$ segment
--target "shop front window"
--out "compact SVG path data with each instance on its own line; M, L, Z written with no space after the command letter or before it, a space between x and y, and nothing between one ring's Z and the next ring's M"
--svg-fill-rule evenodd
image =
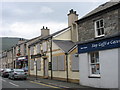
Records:
M90 76L100 76L100 67L99 56L99 52L91 52L89 55L90 58L89 59L90 72Z

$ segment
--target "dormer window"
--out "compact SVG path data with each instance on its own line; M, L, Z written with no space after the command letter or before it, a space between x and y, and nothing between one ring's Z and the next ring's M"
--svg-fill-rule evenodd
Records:
M104 20L102 19L95 21L95 35L96 37L100 37L105 35L104 30Z

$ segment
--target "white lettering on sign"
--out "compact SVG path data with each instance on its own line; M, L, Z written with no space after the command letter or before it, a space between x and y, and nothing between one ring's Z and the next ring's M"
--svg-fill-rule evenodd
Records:
M92 44L92 48L103 47L107 46L108 45L112 45L120 43L120 40L112 40L108 42L108 41L101 42L96 44Z
M18 60L22 60L27 58L25 57L22 57L18 58Z
M87 47L81 47L81 49L87 49Z

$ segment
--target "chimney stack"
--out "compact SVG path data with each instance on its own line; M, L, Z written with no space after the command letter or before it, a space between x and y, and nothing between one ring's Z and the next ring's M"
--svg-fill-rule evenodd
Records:
M24 43L26 40L22 38L20 38L18 42L18 44Z
M50 34L49 32L51 31L49 30L47 26L46 29L43 25L43 28L41 30L41 36L46 36Z
M74 22L78 20L78 14L76 14L76 10L75 12L72 8L69 12L68 17L68 26L71 26L71 39L73 42L77 42L78 40L78 35L77 24Z
M72 8L69 12L68 17L68 26L72 26L73 23L78 20L78 14L76 14L76 10L75 12Z

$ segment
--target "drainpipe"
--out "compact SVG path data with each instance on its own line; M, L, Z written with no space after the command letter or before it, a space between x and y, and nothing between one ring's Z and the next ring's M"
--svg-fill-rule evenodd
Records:
M51 80L53 77L52 66L52 36L51 39L51 45L50 43L51 47L50 45L50 50L51 62Z
M13 47L12 49L12 68L14 68L14 64L13 61L14 63L13 56Z
M28 73L30 76L30 47L28 45Z
M35 58L34 59L35 63L36 62L36 80L37 80L37 59L36 61L35 62Z
M65 53L66 57L66 75L67 79L66 79L68 83L68 53Z

